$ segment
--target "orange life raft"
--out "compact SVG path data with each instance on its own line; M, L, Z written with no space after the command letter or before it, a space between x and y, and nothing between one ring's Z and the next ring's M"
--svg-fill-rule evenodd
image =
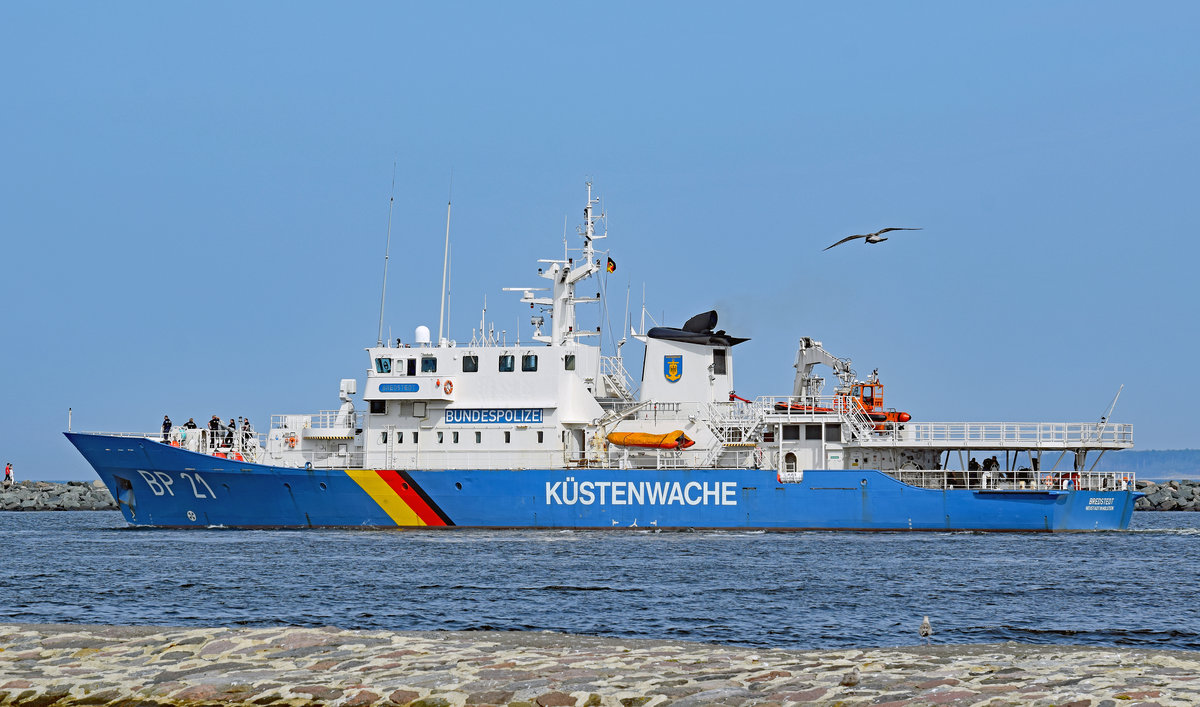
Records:
M680 430L676 430L665 434L658 434L635 432L615 432L607 435L608 442L617 446L668 449L687 449L696 443Z

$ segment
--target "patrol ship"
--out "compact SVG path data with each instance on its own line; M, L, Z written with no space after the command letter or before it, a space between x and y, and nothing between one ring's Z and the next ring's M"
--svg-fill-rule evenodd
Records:
M620 355L602 354L596 330L580 330L575 307L599 299L576 294L583 283L613 265L596 246L598 215L589 183L579 249L539 262L543 288L514 288L534 312L529 339L512 343L481 326L464 345L417 326L412 344L378 342L370 349L361 399L366 410L355 409L358 378L340 380L340 409L311 414L276 415L265 434L174 427L165 434L66 433L115 496L127 522L134 526L270 528L324 527L529 528L697 528L946 531L1064 531L1125 529L1136 498L1133 473L1093 471L1100 454L1133 446L1131 425L1107 423L927 422L883 406L883 386L876 373L859 379L848 359L836 357L811 337L799 338L792 389L786 394L748 399L734 394L734 350L748 340L717 329L717 312L700 313L678 327L659 326L630 334L645 347L639 380L632 379ZM829 395L816 367L829 367L836 381ZM973 458L993 453L981 467Z

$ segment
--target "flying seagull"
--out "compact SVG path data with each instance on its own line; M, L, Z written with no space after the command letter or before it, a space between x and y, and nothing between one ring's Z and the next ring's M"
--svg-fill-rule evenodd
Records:
M876 243L888 240L886 237L881 237L881 234L893 231L912 230L922 230L922 228L894 227L890 227L868 234L860 234L847 237L822 250L828 250L833 247L852 240L860 238L865 238L867 243Z

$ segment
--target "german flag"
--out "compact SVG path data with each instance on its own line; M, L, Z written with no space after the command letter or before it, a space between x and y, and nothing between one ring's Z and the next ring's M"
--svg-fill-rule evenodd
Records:
M610 256L607 260L607 265L606 270L609 274L615 272L616 268L616 263Z
M455 524L415 481L405 470L346 470L347 474L370 495L398 526L450 526Z

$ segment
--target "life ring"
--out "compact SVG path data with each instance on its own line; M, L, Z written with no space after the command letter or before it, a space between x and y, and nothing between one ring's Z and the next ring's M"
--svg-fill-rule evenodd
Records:
M443 389L445 394L450 395L453 391L453 385L451 381L447 380L444 384Z
M287 438L289 448L295 448L297 441L295 436L290 436L292 437Z

